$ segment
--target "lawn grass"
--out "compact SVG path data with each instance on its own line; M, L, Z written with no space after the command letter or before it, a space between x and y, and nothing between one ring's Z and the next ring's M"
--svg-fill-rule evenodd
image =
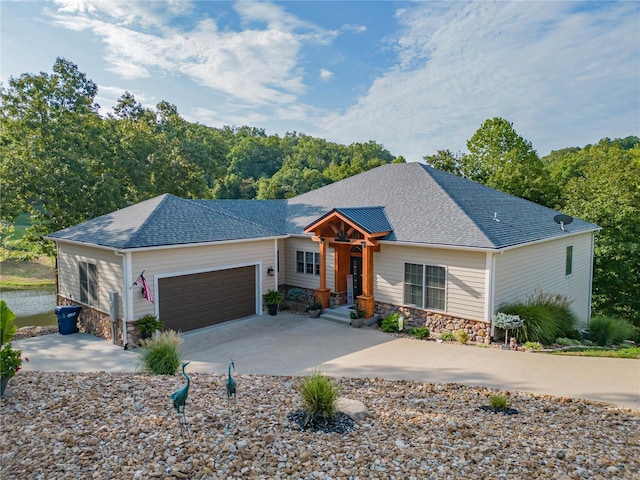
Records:
M34 261L22 261L11 259L6 259L0 263L0 287L23 287L46 286L51 286L55 285L55 275L53 259L43 256Z
M581 356L599 357L618 358L623 358L640 359L640 347L629 347L617 349L598 348L588 347L579 347L551 352L556 355Z

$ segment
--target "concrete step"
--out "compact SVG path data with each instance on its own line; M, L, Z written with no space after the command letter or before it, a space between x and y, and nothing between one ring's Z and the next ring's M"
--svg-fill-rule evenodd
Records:
M319 318L349 325L350 321L349 310L347 309L332 309L324 309L322 313Z

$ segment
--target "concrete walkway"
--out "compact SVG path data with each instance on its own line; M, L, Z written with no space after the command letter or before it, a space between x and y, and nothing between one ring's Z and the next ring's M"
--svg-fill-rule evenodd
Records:
M396 338L371 328L356 329L343 324L280 312L277 316L258 316L186 333L181 348L187 360L191 360L190 372L226 373L228 361L234 359L237 373L276 375L303 375L315 369L336 377L375 377L441 383L455 383L586 399L610 403L640 411L640 360L555 356L545 354L504 351L499 349ZM26 371L95 371L132 372L136 370L139 355L134 351L126 351L94 336L83 334L61 335L55 334L13 342L31 361L23 365Z

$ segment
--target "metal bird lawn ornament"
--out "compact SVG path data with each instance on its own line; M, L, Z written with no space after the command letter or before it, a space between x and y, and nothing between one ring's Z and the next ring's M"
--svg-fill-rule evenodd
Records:
M187 379L187 384L174 392L171 396L172 401L178 415L178 419L181 431L181 435L184 437L183 429L186 430L187 435L187 439L190 439L190 432L186 421L185 408L185 404L188 396L188 392L190 384L190 378L185 371L185 367L191 362L184 362L182 365L182 375Z
M234 421L234 427L236 424L236 412L237 408L236 397L236 389L237 385L236 380L232 377L231 372L231 368L235 369L235 365L233 360L231 359L228 366L228 378L226 384L226 390L228 401L228 423L225 429L226 433L230 433L231 423L231 396L234 400L234 411L233 415Z

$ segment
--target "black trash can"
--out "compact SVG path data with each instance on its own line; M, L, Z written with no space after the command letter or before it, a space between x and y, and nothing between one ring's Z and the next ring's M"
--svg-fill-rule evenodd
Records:
M73 305L75 306L57 306L55 309L55 313L58 321L59 333L63 335L77 333L79 330L77 326L77 321L82 307Z

